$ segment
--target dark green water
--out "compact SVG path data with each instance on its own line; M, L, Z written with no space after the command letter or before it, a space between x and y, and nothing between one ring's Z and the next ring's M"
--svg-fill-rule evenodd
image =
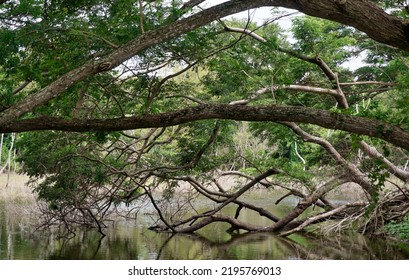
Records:
M0 259L113 259L127 260L144 259L176 259L180 260L207 259L332 259L409 259L409 246L380 239L370 239L358 234L322 236L308 235L293 235L287 238L282 238L266 233L256 233L237 235L230 235L226 233L227 225L221 224L209 226L194 235L174 235L149 231L146 227L151 224L149 218L144 216L136 221L118 222L107 231L107 236L101 240L99 234L93 231L81 232L74 238L68 241L58 240L54 236L40 235L33 237L28 234L30 229L21 217L17 217L8 211L4 203L0 203ZM258 216L250 212L244 212L241 216L244 221L256 221L260 224L268 224ZM273 207L271 201L252 197L265 207ZM285 205L275 209L275 213L286 210ZM234 207L226 211L235 211Z

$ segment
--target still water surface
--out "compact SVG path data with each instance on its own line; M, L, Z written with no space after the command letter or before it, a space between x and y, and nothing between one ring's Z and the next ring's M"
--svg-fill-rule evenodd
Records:
M16 217L8 211L6 205L0 202L0 259L106 259L110 260L159 259L171 260L222 259L230 260L235 259L409 259L409 245L387 241L382 239L368 238L358 234L348 234L324 236L295 234L287 238L282 238L266 233L255 233L240 235L231 235L225 232L229 227L224 224L214 224L201 230L196 235L157 233L150 231L146 228L152 223L149 217L142 215L138 220L118 222L107 231L107 236L101 240L99 234L91 231L81 232L74 238L68 241L58 240L53 236L46 235L33 237L28 234L29 228L20 217ZM262 196L250 198L257 201L261 207L275 207L274 211L282 215L288 206L295 202L288 200L286 206L276 207ZM261 224L268 223L258 216L250 212L243 212L241 216L244 221L257 221ZM235 211L234 207L225 211Z

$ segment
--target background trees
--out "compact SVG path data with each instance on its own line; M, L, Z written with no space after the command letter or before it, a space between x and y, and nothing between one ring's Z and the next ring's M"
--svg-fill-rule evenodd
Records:
M407 22L402 3L375 1L232 1L210 8L199 9L200 1L125 1L7 1L1 5L1 70L0 132L25 132L18 137L19 157L23 171L31 176L34 189L45 203L45 225L60 224L73 233L77 224L98 228L103 233L107 215L128 206L132 214L147 200L155 206L159 219L154 229L178 232L192 232L212 222L228 222L233 229L277 231L287 235L310 224L332 219L359 221L361 231L376 232L388 221L403 219L408 211L407 168L409 143L407 73ZM299 204L284 217L279 217L241 199L242 195L256 185L268 188L282 188L301 199ZM273 8L270 18L263 24L245 20L220 20L224 16L260 6L287 7L331 21L301 15L293 18L291 30L283 30L277 22L286 15ZM348 181L360 186L365 197L339 206L325 198L326 193ZM241 208L248 208L271 220L271 226L263 228L240 222ZM194 198L204 196L215 203L215 208L186 217L186 212L195 209ZM226 175L244 178L236 189L226 189L218 179ZM297 219L311 205L319 206L321 211L306 221ZM238 206L235 217L223 216L220 211L231 202ZM356 70L347 66L358 57L363 59Z

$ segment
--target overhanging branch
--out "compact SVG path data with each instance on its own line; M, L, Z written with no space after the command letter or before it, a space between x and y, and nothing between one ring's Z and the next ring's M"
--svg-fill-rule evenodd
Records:
M249 106L218 104L205 104L201 105L159 114L108 119L64 119L46 116L30 119L19 120L8 124L0 125L0 132L19 132L39 130L56 130L77 132L94 131L116 131L160 127L167 127L202 120L217 119L221 119L241 121L263 121L280 122L285 121L314 124L326 128L340 130L360 135L364 135L377 138L382 139L404 149L409 150L409 133L398 126L391 125L378 120L349 115L311 108L294 106Z

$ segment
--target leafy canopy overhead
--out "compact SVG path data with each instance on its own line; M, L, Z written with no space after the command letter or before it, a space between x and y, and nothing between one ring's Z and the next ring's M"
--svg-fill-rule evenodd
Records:
M69 215L76 211L84 216L84 223L100 225L109 208L122 202L129 204L143 196L151 197L151 189L166 186L170 193L182 181L189 181L194 186L192 175L207 181L217 171L233 170L250 176L279 174L280 180L301 183L311 191L310 204L321 196L313 192L316 182L327 179L329 173L360 185L371 203L376 200L387 173L396 174L392 167L405 166L409 147L409 122L407 114L409 105L408 16L404 1L323 1L237 0L206 8L201 1L100 1L94 0L72 1L1 1L0 6L0 132L22 132L17 143L22 170L33 178L40 198L46 201L52 214L70 224ZM271 18L262 24L246 19L223 19L234 13L264 6L272 7ZM278 7L295 9L305 14L288 17ZM284 31L278 22L282 19L291 21L291 28ZM391 159L395 165L376 154L375 147ZM362 61L356 70L347 66L356 59ZM328 175L319 172L321 166L327 166ZM370 154L364 159L361 149ZM275 228L284 227L282 219ZM374 158L382 163L375 166Z

